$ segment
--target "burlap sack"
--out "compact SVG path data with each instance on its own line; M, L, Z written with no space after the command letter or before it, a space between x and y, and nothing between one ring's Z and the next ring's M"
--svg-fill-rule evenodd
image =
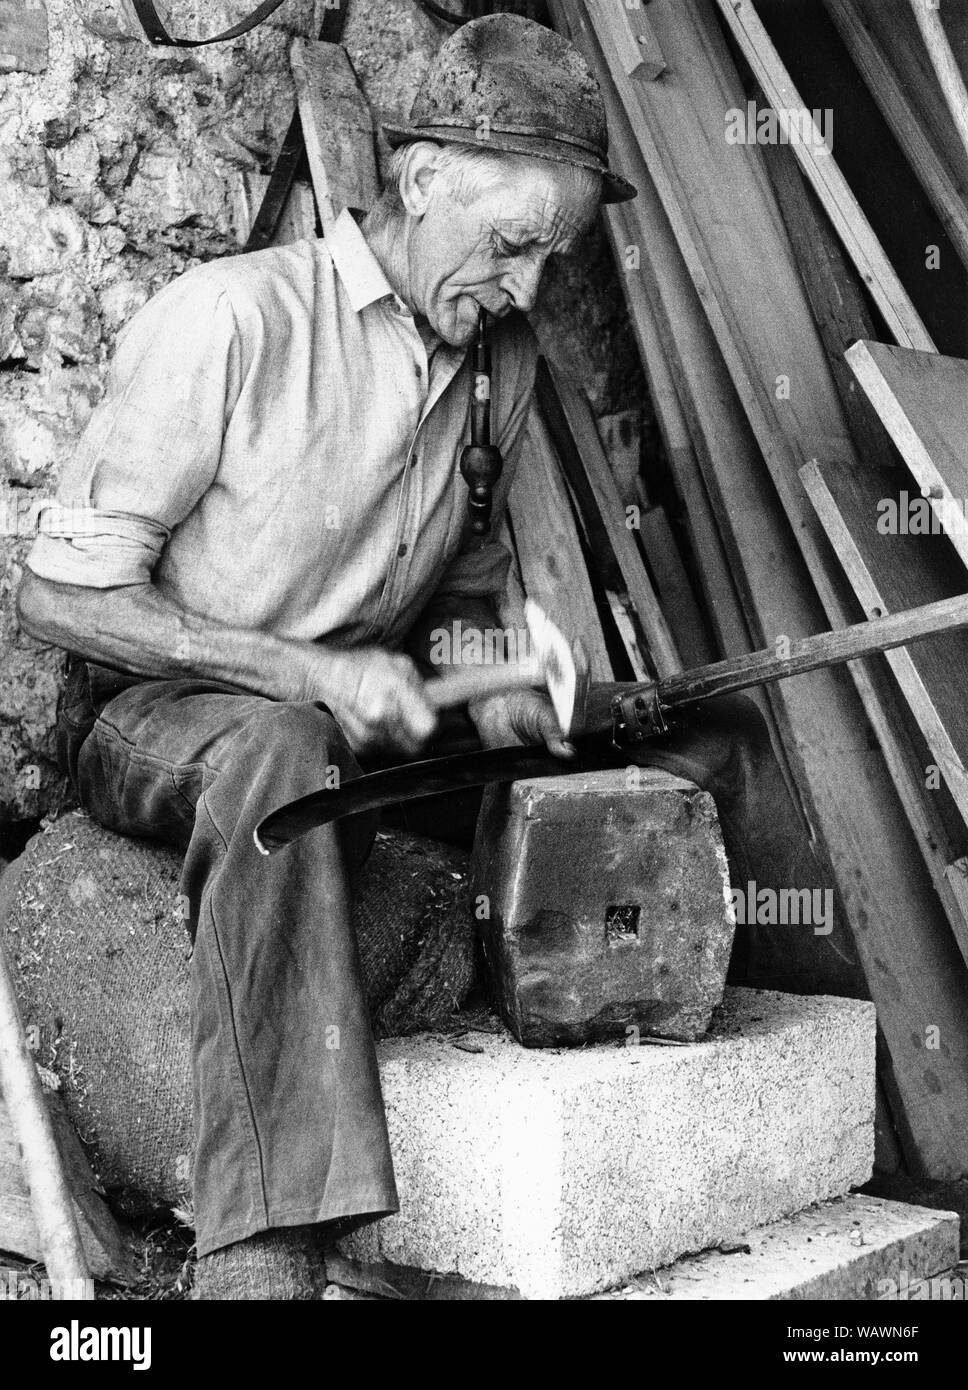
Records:
M21 1007L39 1061L59 1074L68 1111L90 1152L102 1184L128 1212L187 1206L190 1190L192 1131L188 1001L189 943L178 900L180 858L165 847L113 835L79 812L66 815L30 841L23 855L0 878L0 931L15 972ZM465 854L451 847L395 831L381 832L356 884L354 914L366 992L377 1034L398 1034L439 1027L467 996L475 976L473 926L468 903Z

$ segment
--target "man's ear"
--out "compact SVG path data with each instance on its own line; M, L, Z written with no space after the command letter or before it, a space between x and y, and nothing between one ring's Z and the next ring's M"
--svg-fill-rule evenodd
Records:
M439 146L429 141L418 141L410 145L399 184L399 192L406 211L413 217L419 218L424 215L430 200L432 183L436 174L441 151Z

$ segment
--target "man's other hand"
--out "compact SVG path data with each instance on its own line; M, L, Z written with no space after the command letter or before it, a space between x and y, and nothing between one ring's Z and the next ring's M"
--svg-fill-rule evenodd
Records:
M306 698L326 704L340 724L354 752L362 754L393 750L414 757L433 732L438 718L424 695L424 684L414 663L408 656L375 647L364 647L353 650L321 652L307 683Z
M576 755L575 747L563 737L557 716L548 697L535 690L518 690L473 703L469 707L469 712L484 747L496 747L514 744L544 744L552 754L565 760L573 759Z

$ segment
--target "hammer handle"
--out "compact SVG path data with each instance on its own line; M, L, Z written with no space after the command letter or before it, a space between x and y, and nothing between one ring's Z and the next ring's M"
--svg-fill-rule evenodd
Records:
M451 708L493 695L542 684L542 671L538 662L524 661L483 665L467 665L456 667L453 674L426 682L424 692L429 703L435 709Z

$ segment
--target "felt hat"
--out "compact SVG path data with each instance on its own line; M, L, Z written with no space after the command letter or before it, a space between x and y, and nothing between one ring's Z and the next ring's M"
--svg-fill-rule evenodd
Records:
M422 139L520 154L595 170L603 175L601 202L623 202L637 196L634 186L609 168L605 106L598 83L575 46L549 28L522 16L501 13L474 20L458 28L442 45L415 100L406 126L383 125L391 147Z

